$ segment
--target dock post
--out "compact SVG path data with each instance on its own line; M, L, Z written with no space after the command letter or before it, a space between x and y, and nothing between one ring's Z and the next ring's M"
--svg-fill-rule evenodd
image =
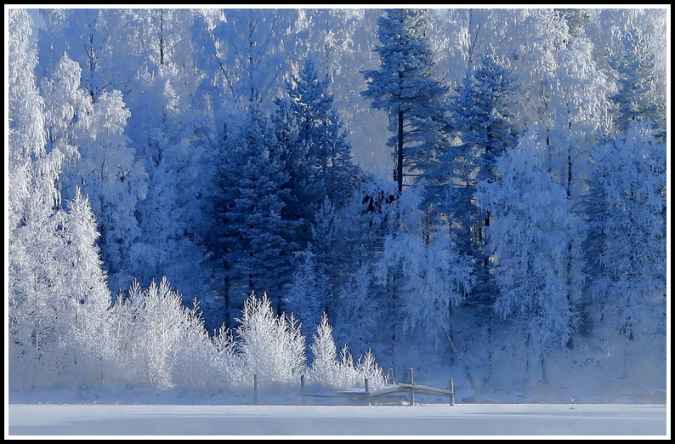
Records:
M301 375L301 401L302 405L306 405L305 385L305 374Z
M256 406L258 403L258 385L257 374L254 374L254 398L253 402Z
M454 400L454 382L453 378L450 378L449 381L449 388L451 392L450 397L450 406L454 406L455 405Z
M369 382L368 378L364 378L365 386L365 391L367 394L368 405L370 406L371 404L371 396L369 390Z

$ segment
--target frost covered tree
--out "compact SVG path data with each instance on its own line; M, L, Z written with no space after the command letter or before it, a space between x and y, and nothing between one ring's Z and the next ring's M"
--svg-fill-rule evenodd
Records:
M282 288L291 278L293 245L290 238L294 228L294 222L284 217L284 202L288 194L288 189L284 187L289 178L284 169L282 154L271 125L258 104L252 103L240 134L232 136L232 140L223 146L219 182L220 192L215 203L218 230L216 248L225 262L225 271L230 289L225 289L228 293L238 288L238 292L268 291L278 299L277 310L281 313Z
M250 297L245 301L241 319L237 319L240 324L235 330L239 341L239 346L248 375L252 379L255 374L262 385L274 385L291 383L296 381L306 368L305 339L301 332L301 327L292 314L288 317L284 314L276 315L266 294L260 299L256 297L255 293L251 293Z
M314 167L314 181L321 191L319 203L326 195L335 205L342 206L351 193L352 184L358 173L357 167L352 163L351 148L347 141L343 125L333 105L334 97L328 90L331 82L327 76L321 80L313 58L309 55L298 74L288 86L287 91L291 100L291 106L298 120L299 129L298 142L306 147L308 156Z
M113 351L117 367L113 373L105 376L130 381L141 381L156 387L189 386L208 385L208 377L215 377L205 365L213 354L213 343L210 341L197 307L189 308L182 304L182 296L172 289L167 279L163 278L159 284L153 281L145 290L135 281L129 289L126 295L119 294L111 311L112 330L114 331ZM195 362L200 362L205 367L203 372L194 372Z
M552 351L567 343L577 323L575 300L583 282L568 280L568 255L571 248L573 255L580 257L579 227L572 212L571 203L564 187L556 183L547 166L547 148L540 122L535 122L521 138L518 146L499 158L496 165L500 180L491 183L480 182L477 197L479 204L494 216L488 231L487 249L494 264L495 279L500 291L494 305L495 312L504 319L511 319L519 340L524 342L527 356L541 360L542 382L547 383L546 357Z
M88 356L81 336L91 325L84 322L86 318L101 318L108 303L107 287L95 244L96 226L87 201L78 194L69 204L69 211L64 210L57 184L63 167L77 152L65 139L49 146L44 124L53 121L46 115L44 102L37 89L34 70L37 63L37 55L29 37L33 26L26 10L9 9L9 103L9 141L8 150L10 189L8 211L9 232L8 253L8 323L11 384L73 381L78 361L83 366ZM73 90L61 83L54 92L57 97L66 96Z
M96 219L86 196L81 194L78 188L73 199L69 201L65 224L64 237L65 243L61 257L62 263L66 270L66 278L64 295L65 301L64 314L69 315L69 320L61 319L63 326L71 337L71 345L74 349L74 360L78 377L83 384L90 384L100 381L100 376L112 358L108 344L113 336L108 316L108 312L112 299L107 283L107 277L96 241L100 234L97 229Z
M456 251L454 245L444 229L430 230L426 223L425 214L419 209L422 198L420 188L405 189L398 199L396 209L398 225L385 239L383 253L378 264L377 277L386 285L387 281L395 282L388 318L392 323L390 327L398 337L414 331L421 333L430 342L438 343L440 337L447 340L453 354L463 365L466 374L474 389L475 387L471 374L455 346L451 332L452 325L451 308L459 305L470 291L473 281L471 264L467 258Z
M194 28L195 36L199 36L200 46L203 51L203 63L211 66L210 72L218 78L232 100L239 103L261 102L265 108L270 107L283 88L284 78L289 65L289 55L293 53L294 45L294 25L297 11L290 9L226 9L204 18L204 22L200 29Z
M657 75L655 69L655 56L653 47L655 43L649 37L647 33L637 26L633 26L621 33L621 41L623 45L623 53L610 60L610 64L616 71L618 90L612 98L616 105L614 117L614 126L620 132L626 132L632 120L649 120L656 125L656 137L661 141L665 141L666 131L666 115L665 96L660 95L657 88Z
M666 169L666 150L664 144L656 143L650 121L641 119L636 122L631 122L625 135L620 135L594 152L595 168L599 205L590 216L591 230L600 240L591 251L594 260L590 265L594 268L590 286L597 309L595 322L600 328L620 333L627 343L640 336L652 334L665 328L666 278L666 221L665 217ZM628 377L629 373L624 355L624 377Z
M465 74L461 84L456 87L455 94L448 103L450 125L461 142L451 147L441 158L441 164L430 176L426 189L426 200L438 223L444 224L446 220L458 251L467 255L471 261L476 281L468 302L481 312L481 317L490 317L491 305L498 293L486 248L485 231L490 224L491 214L478 206L475 197L477 183L483 181L491 183L496 181L495 163L497 158L516 144L516 122L512 112L514 96L517 90L515 80L506 60L496 56L492 50L482 55L479 66ZM438 214L444 215L439 221Z
M401 193L404 183L408 185L417 181L416 177L421 175L432 167L438 152L444 150L446 143L444 137L444 111L441 102L448 89L433 77L433 55L425 34L426 30L425 11L417 9L387 9L384 16L378 17L378 38L381 44L373 49L380 55L380 69L362 71L368 88L360 93L365 97L372 100L372 108L385 110L389 118L389 130L395 134L388 142L388 146L394 148L394 178Z
M317 258L323 265L326 274L330 276L332 287L338 289L332 292L328 304L328 315L335 319L335 335L339 342L349 342L354 350L362 353L373 343L378 336L386 337L391 333L377 327L388 304L385 288L375 282L373 271L382 253L385 238L391 225L395 220L393 209L396 195L395 182L387 181L376 176L363 176L345 206L338 211L333 211L331 205L324 205L315 220L314 232Z
M317 326L312 338L313 342L310 346L312 357L312 363L310 369L310 379L319 383L326 384L333 383L337 378L337 349L332 334L332 328L328 322L327 315L324 313L321 317L321 321Z
M19 9L9 9L8 13L8 82L7 86L8 128L7 168L8 178L8 225L11 231L21 223L25 205L29 203L30 184L33 173L33 160L45 153L46 135L44 128L44 102L36 86L35 67L38 62L37 52L30 42L30 37L32 30L32 22L27 12Z
M340 351L339 356L332 334L332 328L328 321L328 316L324 313L312 337L313 342L310 346L313 358L309 369L310 383L344 389L364 386L367 378L369 389L376 389L385 385L385 380L383 376L381 367L375 362L374 356L370 350L360 357L355 364L346 344Z
M208 138L196 134L206 125L207 117L194 110L190 111L192 90L185 83L191 83L189 75L174 68L166 53L165 63L154 71L139 73L136 80L138 88L143 90L144 94L129 94L129 108L136 117L130 121L126 132L136 148L138 160L148 174L147 185L147 198L138 204L137 210L140 235L138 241L131 251L134 265L130 273L144 285L166 275L186 299L185 304L197 296L204 307L208 307L210 295L204 285L208 280L204 258L205 253L201 245L209 224L203 210L215 176L215 168Z
M41 378L59 378L58 361L60 336L66 324L58 324L58 317L65 315L62 309L65 273L60 261L64 246L62 235L65 213L61 208L61 197L56 185L63 163L73 154L69 147L57 147L47 152L46 145L44 102L36 86L35 71L37 54L30 40L33 25L28 13L22 9L9 9L8 93L9 125L8 146L9 188L8 215L8 308L9 355L12 369L10 383L15 384L27 380L38 384Z
M133 49L138 39L129 37L128 33L119 30L129 31L130 25L137 20L133 10L117 8L103 9L53 8L39 10L45 25L39 28L38 46L41 57L41 62L39 68L41 76L51 78L65 51L83 69L82 78L82 85L94 102L98 100L100 94L105 91L120 90L124 96L131 90L137 66L141 64L143 52ZM123 53L124 63L120 63L120 57Z
M296 254L297 265L294 270L289 290L287 291L288 307L303 325L307 337L314 326L319 324L321 313L325 312L332 289L321 264L317 262L311 249L306 249Z
M59 185L65 199L74 198L78 188L88 195L101 232L100 245L105 265L112 287L117 290L124 288L133 280L129 276L132 266L130 250L141 235L135 213L139 202L145 198L146 188L146 175L141 165L135 160L133 148L129 146L127 137L123 133L130 114L123 101L120 91L101 92L96 102L92 101L91 97L80 85L81 68L65 54L54 71L53 78L42 81L42 93L46 100L45 125L48 136L47 150L57 149L73 152L72 160L65 164Z
M583 203L585 190L590 178L590 155L594 146L609 132L610 116L610 97L614 87L603 70L598 66L595 49L589 37L585 33L585 27L576 27L573 33L569 27L569 15L557 10L541 10L527 19L526 24L530 30L529 47L523 47L523 56L519 65L529 70L518 74L528 81L523 90L525 101L531 101L530 108L537 113L532 116L543 121L547 156L546 167L553 176L554 181L564 187L571 202L579 236L575 241L575 245L570 244L567 256L567 273L568 287L574 292L569 294L571 304L580 297L581 287L575 283L582 282L585 256L579 254L581 250L576 245L583 241L585 231L583 227ZM574 347L574 335L568 343L569 347ZM539 79L529 77L538 72Z

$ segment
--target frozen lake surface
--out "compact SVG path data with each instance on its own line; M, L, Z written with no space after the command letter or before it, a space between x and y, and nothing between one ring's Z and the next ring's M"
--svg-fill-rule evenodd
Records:
M269 436L310 435L393 436L415 435L426 436L536 435L555 436L670 436L666 405L604 404L578 404L573 406L561 404L480 404L401 406L315 406L264 405L144 405L86 404L10 404L8 411L8 437L29 435L42 436L103 436L222 436L226 435Z

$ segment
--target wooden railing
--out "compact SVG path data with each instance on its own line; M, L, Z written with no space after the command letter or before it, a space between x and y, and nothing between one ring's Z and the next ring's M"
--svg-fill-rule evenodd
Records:
M455 392L453 379L449 378L449 389L444 389L417 384L414 381L413 369L409 368L406 375L407 382L403 383L395 383L393 372L390 372L387 379L391 381L389 385L379 389L374 390L370 390L368 378L364 379L365 390L340 391L335 395L306 395L305 375L301 375L300 383L301 387L301 401L302 405L306 405L306 396L318 396L327 398L338 397L357 399L364 401L371 405L374 400L381 396L400 393L409 393L410 405L415 405L415 393L423 393L427 394L448 396L450 406L455 406L454 399ZM258 404L258 377L254 373L253 378L253 404Z
M411 406L415 404L415 393L422 393L429 394L444 395L449 397L449 405L454 406L454 382L452 378L449 379L449 389L444 389L416 384L414 380L412 369L408 369L408 382L404 383L397 383L377 390L371 391L369 389L368 379L365 379L365 391L339 391L336 396L364 400L368 402L368 406L372 404L373 398L384 395L400 393L408 393Z

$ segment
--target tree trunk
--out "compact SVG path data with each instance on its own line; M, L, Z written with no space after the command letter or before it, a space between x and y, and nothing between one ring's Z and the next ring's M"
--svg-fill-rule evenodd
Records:
M230 307L231 303L230 298L230 287L229 278L225 278L224 305L224 317L225 317L224 321L226 328L230 329L231 327L230 323L231 311Z
M627 364L628 344L628 340L626 336L624 334L623 338L624 340L623 361L623 373L621 377L621 379L629 379L629 373Z
M446 326L442 326L446 337L449 342L450 347L453 354L457 359L464 371L465 375L469 382L471 387L476 394L477 388L473 378L470 371L469 367L459 354L454 345L454 343Z
M403 121L403 111L399 108L398 115L398 140L397 163L397 171L398 193L401 194L403 185Z

